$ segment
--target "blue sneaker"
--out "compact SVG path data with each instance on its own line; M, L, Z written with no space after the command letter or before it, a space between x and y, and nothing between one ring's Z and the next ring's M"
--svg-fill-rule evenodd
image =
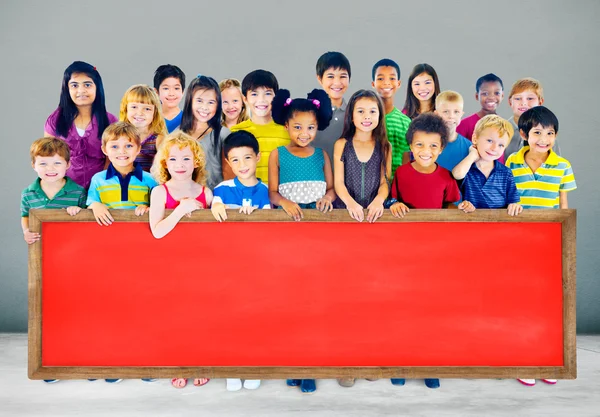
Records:
M96 379L89 379L88 377L88 381L92 382L98 380Z
M392 384L398 386L404 386L405 384L405 379L403 378L392 378L391 381Z
M108 383L118 383L122 381L124 379L106 379L104 380Z
M316 391L316 383L315 379L302 379L301 381L300 388L303 393L312 393Z
M150 382L155 382L159 379L153 378L142 378L142 381L145 382L152 383Z
M425 385L429 388L433 389L441 387L440 386L440 384L439 379L425 379Z
M42 380L46 383L50 384L55 383L61 380L57 379L45 379L47 380Z
M287 386L293 387L300 386L302 381L301 379L287 379L286 382Z

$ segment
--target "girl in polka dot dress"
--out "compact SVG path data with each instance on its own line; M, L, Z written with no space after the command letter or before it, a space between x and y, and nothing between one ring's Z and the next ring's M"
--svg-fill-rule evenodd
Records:
M335 198L333 175L329 156L324 150L311 146L318 130L324 130L329 125L332 115L331 101L324 91L316 89L307 95L307 99L291 99L289 90L282 89L277 92L272 104L272 114L275 122L285 126L289 133L291 141L287 146L280 146L271 153L269 159L269 197L272 204L279 206L291 217L298 221L303 218L302 209L315 208L323 212L332 211Z

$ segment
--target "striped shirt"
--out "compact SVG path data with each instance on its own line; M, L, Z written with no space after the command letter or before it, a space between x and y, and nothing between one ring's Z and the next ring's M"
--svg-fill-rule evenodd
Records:
M385 119L387 136L392 148L392 176L396 171L398 166L402 165L402 160L403 154L410 151L409 145L406 140L406 134L411 121L412 120L395 107L390 113L386 114Z
M534 173L525 161L525 155L530 147L526 146L519 151L510 155L506 162L506 166L511 169L520 195L521 203L524 208L559 208L559 192L562 191L568 192L577 188L574 175L569 161L559 156L551 149L546 161Z
M115 169L111 163L107 170L98 173L93 176L91 182L88 192L87 207L96 201L106 205L111 209L134 209L140 205L149 205L149 198L151 189L157 185L156 181L152 178L150 174L144 171L139 163L135 163L135 169L124 177Z
M221 182L213 191L213 204L218 203L223 203L227 208L232 209L239 208L245 206L250 206L261 209L271 209L267 186L259 179L257 184L253 186L246 186L241 183L237 177L233 179Z
M158 135L156 134L151 134L145 139L141 142L140 152L134 161L141 164L143 171L149 172L154 160L154 158L157 152L156 142Z
M461 187L461 191L464 200L471 202L478 209L494 209L507 208L509 204L516 203L520 201L519 195L512 172L506 167L496 160L492 170L487 178L474 163L462 181Z
M86 207L86 190L68 177L65 177L66 181L65 185L56 194L52 199L49 199L41 187L41 182L40 178L36 179L31 185L22 192L21 199L21 217L29 217L29 209L61 209L73 206Z

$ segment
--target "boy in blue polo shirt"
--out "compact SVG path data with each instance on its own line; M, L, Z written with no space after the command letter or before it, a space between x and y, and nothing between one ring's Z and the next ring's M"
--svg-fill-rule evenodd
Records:
M107 127L102 136L102 151L108 158L110 162L108 169L95 174L92 178L88 194L87 205L92 211L99 225L110 225L114 220L110 214L109 209L134 209L136 216L142 216L148 210L150 192L157 184L150 174L142 170L141 165L134 163L135 159L140 151L140 137L136 128L127 122L118 122Z
M267 186L261 180L256 177L256 170L257 164L261 157L258 141L252 133L242 130L230 134L224 142L223 149L226 160L236 177L231 180L224 181L215 187L211 210L215 219L221 222L227 219L226 209L239 209L239 213L250 214L257 208L262 209L271 209Z
M455 178L461 182L461 191L464 200L458 207L471 205L476 209L494 209L507 208L509 215L514 216L522 212L523 208L519 203L520 199L512 172L497 160L502 157L514 133L512 125L507 121L496 115L487 115L479 120L475 126L472 138L473 144L468 154L452 171Z

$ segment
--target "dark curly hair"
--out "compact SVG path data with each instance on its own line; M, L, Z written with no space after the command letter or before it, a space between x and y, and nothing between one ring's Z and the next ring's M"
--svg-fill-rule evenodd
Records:
M272 102L272 117L276 124L284 125L298 112L302 113L306 112L313 113L317 120L318 130L322 131L329 126L333 113L331 101L325 91L320 89L314 89L308 94L306 99L298 98L291 100L290 93L287 89L280 89L276 94Z

